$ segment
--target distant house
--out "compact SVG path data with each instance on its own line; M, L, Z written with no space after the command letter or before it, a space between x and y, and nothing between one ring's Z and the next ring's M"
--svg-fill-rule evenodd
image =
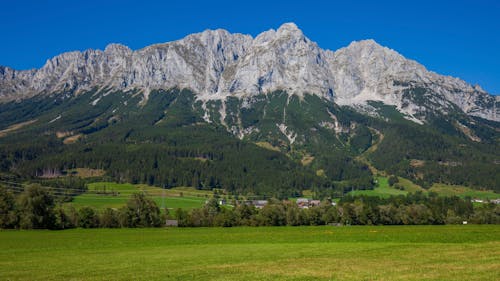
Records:
M315 206L319 206L321 203L321 201L319 200L310 200L309 202L309 206L311 207Z
M307 198L298 198L296 201L297 204L307 204L309 203L309 199Z
M219 201L219 205L226 205L227 203L226 199L220 199Z
M473 199L470 201L477 203L484 203L484 200L480 199L475 199L477 198Z
M166 220L166 222L165 226L170 227L177 227L178 225L178 220Z
M310 200L306 198L298 198L296 201L297 206L302 209L308 209L309 207L309 202Z
M266 204L267 206L268 202L267 200L254 200L253 202L252 200L252 205L259 209L262 209Z
M496 204L500 204L500 199L494 199L489 202Z
M311 207L318 206L322 203L321 202L320 200L314 200L306 198L298 198L296 201L297 206L302 209L307 209Z

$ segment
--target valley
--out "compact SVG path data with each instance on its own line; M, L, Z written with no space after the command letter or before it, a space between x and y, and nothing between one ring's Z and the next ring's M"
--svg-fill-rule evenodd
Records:
M446 280L500 280L500 66L499 1L249 1L27 1L2 2L2 41L0 45L0 280L10 280L357 280Z

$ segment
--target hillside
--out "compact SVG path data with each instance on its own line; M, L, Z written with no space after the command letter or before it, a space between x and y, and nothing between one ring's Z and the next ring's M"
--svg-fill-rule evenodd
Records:
M266 31L255 38L219 30L190 35L183 39L134 51L120 45L111 45L103 51L95 50L66 53L52 59L41 69L26 72L0 68L0 172L24 181L55 177L75 168L103 169L107 180L167 187L190 186L199 189L221 188L233 194L271 196L282 198L299 195L305 190L316 190L319 195L336 197L353 190L369 190L375 187L374 178L378 173L401 176L426 189L437 183L500 191L500 131L498 98L455 78L443 76L428 71L421 65L371 40L356 42L335 52L321 49L293 24L285 24L277 30Z

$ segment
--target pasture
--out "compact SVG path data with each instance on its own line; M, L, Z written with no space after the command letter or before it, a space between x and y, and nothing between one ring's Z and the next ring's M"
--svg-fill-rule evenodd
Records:
M408 191L396 189L396 188L389 186L387 177L377 176L379 177L376 177L377 182L377 186L372 190L356 190L349 192L349 194L355 196L359 195L374 196L378 196L383 198L387 198L391 196L404 195L408 194Z
M60 231L37 230L29 231L0 231L0 278L4 280L497 280L500 275L500 225L450 225L439 226L292 227L182 228L134 229L75 229Z
M124 184L109 182L99 182L89 184L87 192L74 197L73 201L65 205L72 205L77 209L85 206L89 206L101 210L107 208L119 208L125 205L133 193L141 191L152 197L160 208L164 206L169 209L174 210L178 208L189 209L202 207L207 199L214 194L210 191L204 191L196 190L192 188L182 187L170 189L163 189L142 184Z
M488 200L500 198L500 194L487 190L477 190L463 186L452 185L440 184L434 183L429 191L438 193L441 196L457 196L463 198L467 197Z
M373 190L355 190L348 193L354 196L358 195L375 196L383 198L387 198L391 196L406 195L413 192L421 191L425 193L430 192L434 192L441 196L447 197L456 196L464 199L467 197L488 200L500 198L500 194L490 190L478 190L463 186L442 184L435 183L427 190L404 178L398 177L399 182L393 187L389 186L387 177L379 176L376 177L377 185ZM402 187L400 189L396 188L396 186Z

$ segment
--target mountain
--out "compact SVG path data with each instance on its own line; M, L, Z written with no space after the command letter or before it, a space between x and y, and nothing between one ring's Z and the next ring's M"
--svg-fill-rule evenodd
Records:
M279 190L280 194L300 193L302 189L341 190L351 188L371 188L371 174L381 172L403 176L425 186L438 182L468 185L479 188L499 188L500 99L459 79L430 72L423 66L371 40L355 42L334 52L322 49L312 41L293 23L286 23L278 29L264 32L255 37L218 30L209 30L172 42L154 45L135 51L118 44L110 44L106 49L64 53L51 59L40 69L19 71L0 66L0 168L7 173L36 177L48 170L61 171L77 167L103 168L115 180L141 182L158 185L190 185L202 188L218 187L245 193L267 193Z
M298 95L310 93L329 98L342 105L366 105L366 101L373 100L397 106L398 110L407 114L412 118L424 121L419 115L426 110L446 110L456 105L467 114L495 121L500 121L499 98L488 94L477 86L472 86L461 80L436 74L427 70L417 62L409 60L392 50L381 46L372 40L353 42L348 46L334 52L319 48L317 44L308 39L293 23L286 23L277 30L264 31L254 39L247 35L231 34L224 30L208 30L202 33L190 35L183 39L169 43L153 45L134 52L124 45L110 44L104 51L92 50L65 53L49 60L40 70L16 71L6 67L0 69L0 95L3 100L19 100L39 94L61 91L87 91L95 87L106 87L118 90L141 89L146 99L150 90L167 89L175 87L191 89L199 98L207 100L224 99L228 96L240 97L282 90ZM433 101L432 108L418 102L419 97L407 93L419 88L425 88L428 99Z

